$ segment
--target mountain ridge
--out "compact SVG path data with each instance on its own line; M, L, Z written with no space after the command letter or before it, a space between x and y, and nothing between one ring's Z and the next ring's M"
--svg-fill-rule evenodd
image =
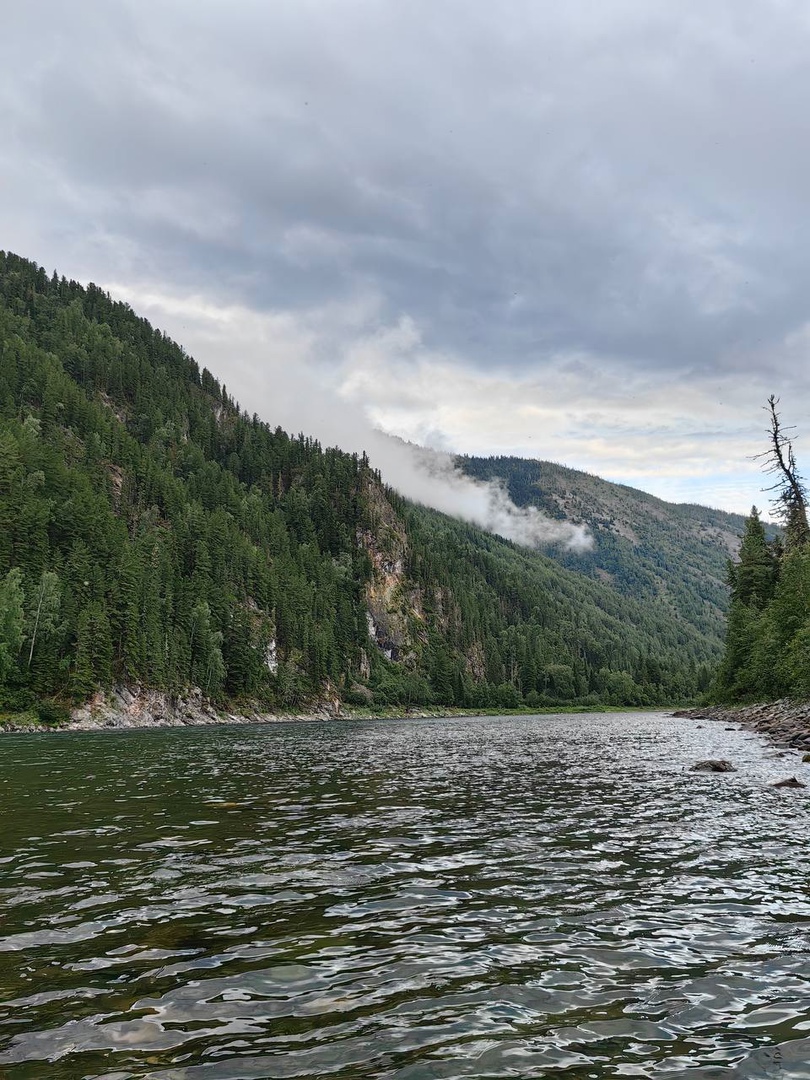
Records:
M677 609L714 636L723 637L728 600L727 560L736 556L746 520L745 516L691 503L672 503L646 492L556 463L511 457L459 457L459 467L475 479L488 480L500 475L512 499L519 506L533 505L544 512L586 525L594 539L593 548L573 556L563 549L554 548L554 556L563 565L609 582L620 591L644 596L669 595Z
M599 532L597 550L585 560L559 548L537 553L408 501L386 486L363 454L347 454L303 435L294 437L243 411L220 383L168 337L96 286L67 281L10 252L0 257L0 709L86 701L101 688L122 682L178 693L197 686L215 701L290 710L329 699L373 706L541 707L557 704L650 704L691 699L707 685L721 648L722 594L719 541L707 533L703 547L678 548L669 522L668 548L649 536L640 563L626 538L599 524L597 500L579 497L583 519L590 516ZM516 502L561 514L560 495L515 464L505 479ZM706 578L706 588L659 588L679 558ZM463 467L480 475L496 466L469 458Z

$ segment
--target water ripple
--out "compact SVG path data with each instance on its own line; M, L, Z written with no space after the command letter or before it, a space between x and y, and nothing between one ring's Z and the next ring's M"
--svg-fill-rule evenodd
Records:
M0 1073L9 1080L249 1080L297 1078L408 1080L520 1077L664 1077L810 1080L810 866L808 801L801 791L773 790L771 782L808 769L797 756L779 757L748 733L651 714L206 729L55 738L5 737L0 765ZM739 772L712 776L688 770L699 757L730 757Z

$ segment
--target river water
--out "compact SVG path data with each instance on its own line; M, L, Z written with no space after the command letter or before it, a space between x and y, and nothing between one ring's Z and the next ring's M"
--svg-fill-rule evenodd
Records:
M782 757L755 735L713 724L640 713L207 728L119 733L3 736L0 744L0 1075L6 1080L244 1080L310 1078L409 1080L558 1077L810 1078L810 809L807 791L769 788L774 780L810 772L794 752ZM710 775L688 771L700 757L729 757L739 771Z

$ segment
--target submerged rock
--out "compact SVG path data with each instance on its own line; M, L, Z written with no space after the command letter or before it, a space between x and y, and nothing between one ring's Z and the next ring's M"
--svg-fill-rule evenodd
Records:
M737 771L730 761L722 759L707 759L698 762L692 766L692 771L721 772L726 772Z
M793 776L776 782L770 786L776 788L805 788L807 785Z

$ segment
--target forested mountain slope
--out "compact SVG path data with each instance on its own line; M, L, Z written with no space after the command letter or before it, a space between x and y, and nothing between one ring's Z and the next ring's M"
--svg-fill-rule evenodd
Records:
M502 478L513 501L521 506L534 505L552 516L587 524L596 542L589 551L577 554L558 548L550 552L562 564L604 582L623 595L666 603L677 614L714 639L723 637L728 603L728 560L737 552L746 521L745 517L693 504L671 504L644 492L550 462L507 457L461 457L457 462L470 475L480 479Z
M610 552L583 557L534 553L404 500L385 488L366 460L281 431L242 411L215 379L169 339L95 286L82 287L11 254L0 253L0 709L24 708L34 700L79 701L114 681L178 691L196 685L216 700L295 707L336 694L353 702L493 706L567 702L654 703L690 697L707 684L721 644L708 605L721 609L722 590L710 569L708 598L694 610L642 576L640 586L610 570ZM660 583L683 571L675 535L655 558ZM708 538L719 528L712 511L695 511Z

